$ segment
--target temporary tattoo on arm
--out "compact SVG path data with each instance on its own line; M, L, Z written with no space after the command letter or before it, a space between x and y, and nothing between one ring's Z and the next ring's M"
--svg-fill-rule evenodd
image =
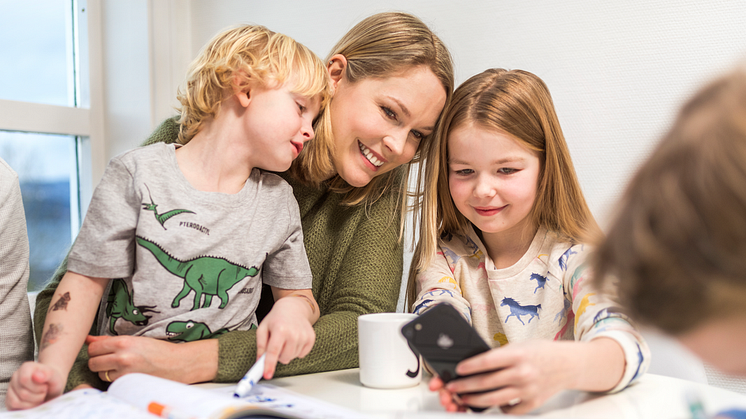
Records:
M64 310L66 311L68 303L71 299L70 294L68 291L61 296L60 297L56 303L50 307L50 311Z
M48 330L44 334L41 342L39 351L43 350L47 347L54 343L58 340L62 333L63 328L61 324L50 324Z

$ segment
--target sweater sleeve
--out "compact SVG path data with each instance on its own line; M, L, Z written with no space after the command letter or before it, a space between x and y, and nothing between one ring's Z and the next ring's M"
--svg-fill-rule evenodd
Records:
M332 219L321 235L316 237L316 230L307 236L306 249L314 271L314 293L320 308L321 316L314 326L316 339L313 349L305 358L292 360L288 365L278 365L276 376L286 376L357 367L359 362L358 351L357 317L362 314L395 311L400 289L403 266L403 250L398 239L398 215L391 210L395 197L389 193L366 210L362 207L348 209L357 213L357 221L355 225ZM255 331L225 333L218 338L220 350L217 382L237 381L256 360ZM319 255L333 247L329 261ZM318 266L323 268L320 275Z
M463 296L460 279L455 273L448 261L448 255L455 255L455 252L442 242L439 242L439 250L431 259L430 264L416 275L416 284L417 298L411 308L413 313L421 314L438 304L445 302L451 304L471 324L471 310L469 302Z
M644 374L648 367L650 360L650 352L644 339L632 324L630 320L614 302L616 296L614 288L610 287L602 291L595 288L594 282L591 278L592 273L585 261L585 256L587 252L582 245L576 245L577 253L568 258L565 282L572 291L573 311L575 315L575 338L579 341L589 341L596 338L605 337L615 340L621 347L624 353L625 361L625 368L623 376L617 386L609 392L616 392L625 388L632 382Z
M9 381L13 373L22 363L33 359L33 343L31 331L31 319L27 295L27 285L29 274L29 247L26 227L26 223L19 182L16 173L0 158L0 260L2 264L0 272L0 333L0 404L3 403Z

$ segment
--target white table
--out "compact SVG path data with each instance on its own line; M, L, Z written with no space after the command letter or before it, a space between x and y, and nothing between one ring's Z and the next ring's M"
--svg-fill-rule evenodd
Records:
M544 406L530 415L552 418L601 418L606 419L625 418L658 419L691 417L687 399L698 398L704 406L706 412L710 415L727 408L738 407L746 409L746 395L670 377L648 374L632 386L619 393L611 395L601 395L575 391L568 391L558 394ZM427 389L427 378L418 386L404 389L386 390L368 388L360 385L358 369L344 370L274 379L267 382L278 387L380 418L416 418L451 417L458 414L446 414L438 402L436 395Z

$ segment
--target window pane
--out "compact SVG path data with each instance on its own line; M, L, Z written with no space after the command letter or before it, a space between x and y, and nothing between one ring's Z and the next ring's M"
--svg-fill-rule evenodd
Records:
M78 208L77 186L76 141L74 136L34 134L0 131L0 156L18 173L26 218L30 249L30 268L29 291L37 291L42 289L66 254L72 242L73 234L77 232L80 218Z
M0 99L23 101L64 106L73 106L73 55L72 51L73 33L72 5L70 0L36 0L30 1L0 0L0 39L5 40L0 45L0 92Z

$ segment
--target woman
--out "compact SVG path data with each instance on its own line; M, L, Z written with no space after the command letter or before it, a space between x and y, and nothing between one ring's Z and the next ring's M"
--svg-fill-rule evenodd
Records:
M416 17L402 13L381 13L363 20L346 34L333 49L326 62L335 92L330 104L316 123L316 138L308 144L290 170L282 175L292 186L300 208L306 248L314 278L313 291L322 314L314 328L317 338L311 354L286 365L279 365L275 376L290 375L356 367L358 362L357 345L357 317L362 314L395 310L399 292L402 269L401 235L406 202L409 164L426 151L454 85L452 59L443 43ZM86 383L104 388L104 377L114 380L126 373L142 372L187 383L204 382L234 382L240 379L256 359L256 331L232 331L214 339L178 344L137 337L91 337L68 377L67 390ZM57 283L66 269L63 263L50 286L37 297L36 330L38 336ZM177 142L179 127L175 120L166 120L147 141Z

